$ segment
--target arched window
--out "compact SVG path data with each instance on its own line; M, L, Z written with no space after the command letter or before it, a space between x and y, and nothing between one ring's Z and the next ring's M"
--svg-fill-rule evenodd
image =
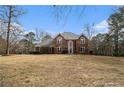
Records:
M58 37L57 40L57 44L62 44L62 37Z
M85 38L81 38L80 40L80 44L85 44Z

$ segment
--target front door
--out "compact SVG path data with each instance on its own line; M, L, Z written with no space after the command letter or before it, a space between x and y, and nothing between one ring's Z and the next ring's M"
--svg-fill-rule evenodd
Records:
M73 54L73 42L74 41L70 40L68 42L68 52L69 54Z

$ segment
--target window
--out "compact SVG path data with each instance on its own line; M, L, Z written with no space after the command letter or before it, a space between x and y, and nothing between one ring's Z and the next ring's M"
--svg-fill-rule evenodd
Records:
M62 37L58 37L57 40L57 44L62 44Z
M57 50L58 53L62 52L61 51L61 47L58 47Z
M49 53L52 53L53 52L53 48L51 46L49 49Z
M81 38L80 40L80 44L85 44L85 38Z
M85 47L81 47L80 49L80 53L85 53Z
M36 47L36 51L39 52L40 51L40 47Z

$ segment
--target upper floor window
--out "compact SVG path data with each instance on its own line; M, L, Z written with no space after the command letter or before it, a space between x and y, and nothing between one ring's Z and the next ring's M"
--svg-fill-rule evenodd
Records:
M57 44L62 44L62 37L58 37L57 40Z
M70 42L70 47L72 47L73 46L73 42Z
M85 38L81 38L80 40L80 44L85 44Z

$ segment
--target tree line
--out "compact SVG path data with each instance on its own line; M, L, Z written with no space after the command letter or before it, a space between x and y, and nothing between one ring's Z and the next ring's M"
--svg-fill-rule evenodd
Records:
M93 25L89 25L85 26L86 30L85 30L87 33L88 38L89 36L89 46L91 50L92 52L93 50L93 54L98 55L113 56L124 56L124 6L122 6L118 8L117 11L116 11L112 14L111 14L107 20L108 26L109 26L108 29L109 29L107 33L101 34L103 33L98 33L97 35L93 36L92 37L92 32L93 34L95 30L91 28L94 26Z
M0 54L4 54L9 55L10 53L14 53L29 54L34 48L37 42L42 42L42 40L53 37L47 32L40 29L36 28L34 32L23 33L25 32L24 30L19 24L18 18L22 16L26 13L24 10L17 6L13 6L9 5L7 6L0 6ZM92 54L97 55L116 56L124 56L124 17L124 7L122 6L121 6L112 14L111 14L107 20L108 26L109 24L109 29L107 33L101 34L103 33L98 33L98 34L94 36L93 34L95 30L94 27L93 29L94 24L88 25L90 24L86 24L84 28L84 31L89 40L89 53L92 52ZM57 9L57 8L58 7L54 6L52 7ZM58 9L57 11L55 14L57 15ZM71 11L71 10L72 9L68 10ZM61 8L60 6L59 9ZM58 18L59 14L57 17Z
M18 54L16 53L23 54L28 54L33 51L35 46L36 42L40 42L44 39L49 38L51 38L51 35L45 31L41 29L36 28L34 32L30 32L24 33L27 31L24 31L24 30L21 26L18 19L26 13L23 9L18 6L6 5L8 6L0 6L0 54L8 55L11 54Z

